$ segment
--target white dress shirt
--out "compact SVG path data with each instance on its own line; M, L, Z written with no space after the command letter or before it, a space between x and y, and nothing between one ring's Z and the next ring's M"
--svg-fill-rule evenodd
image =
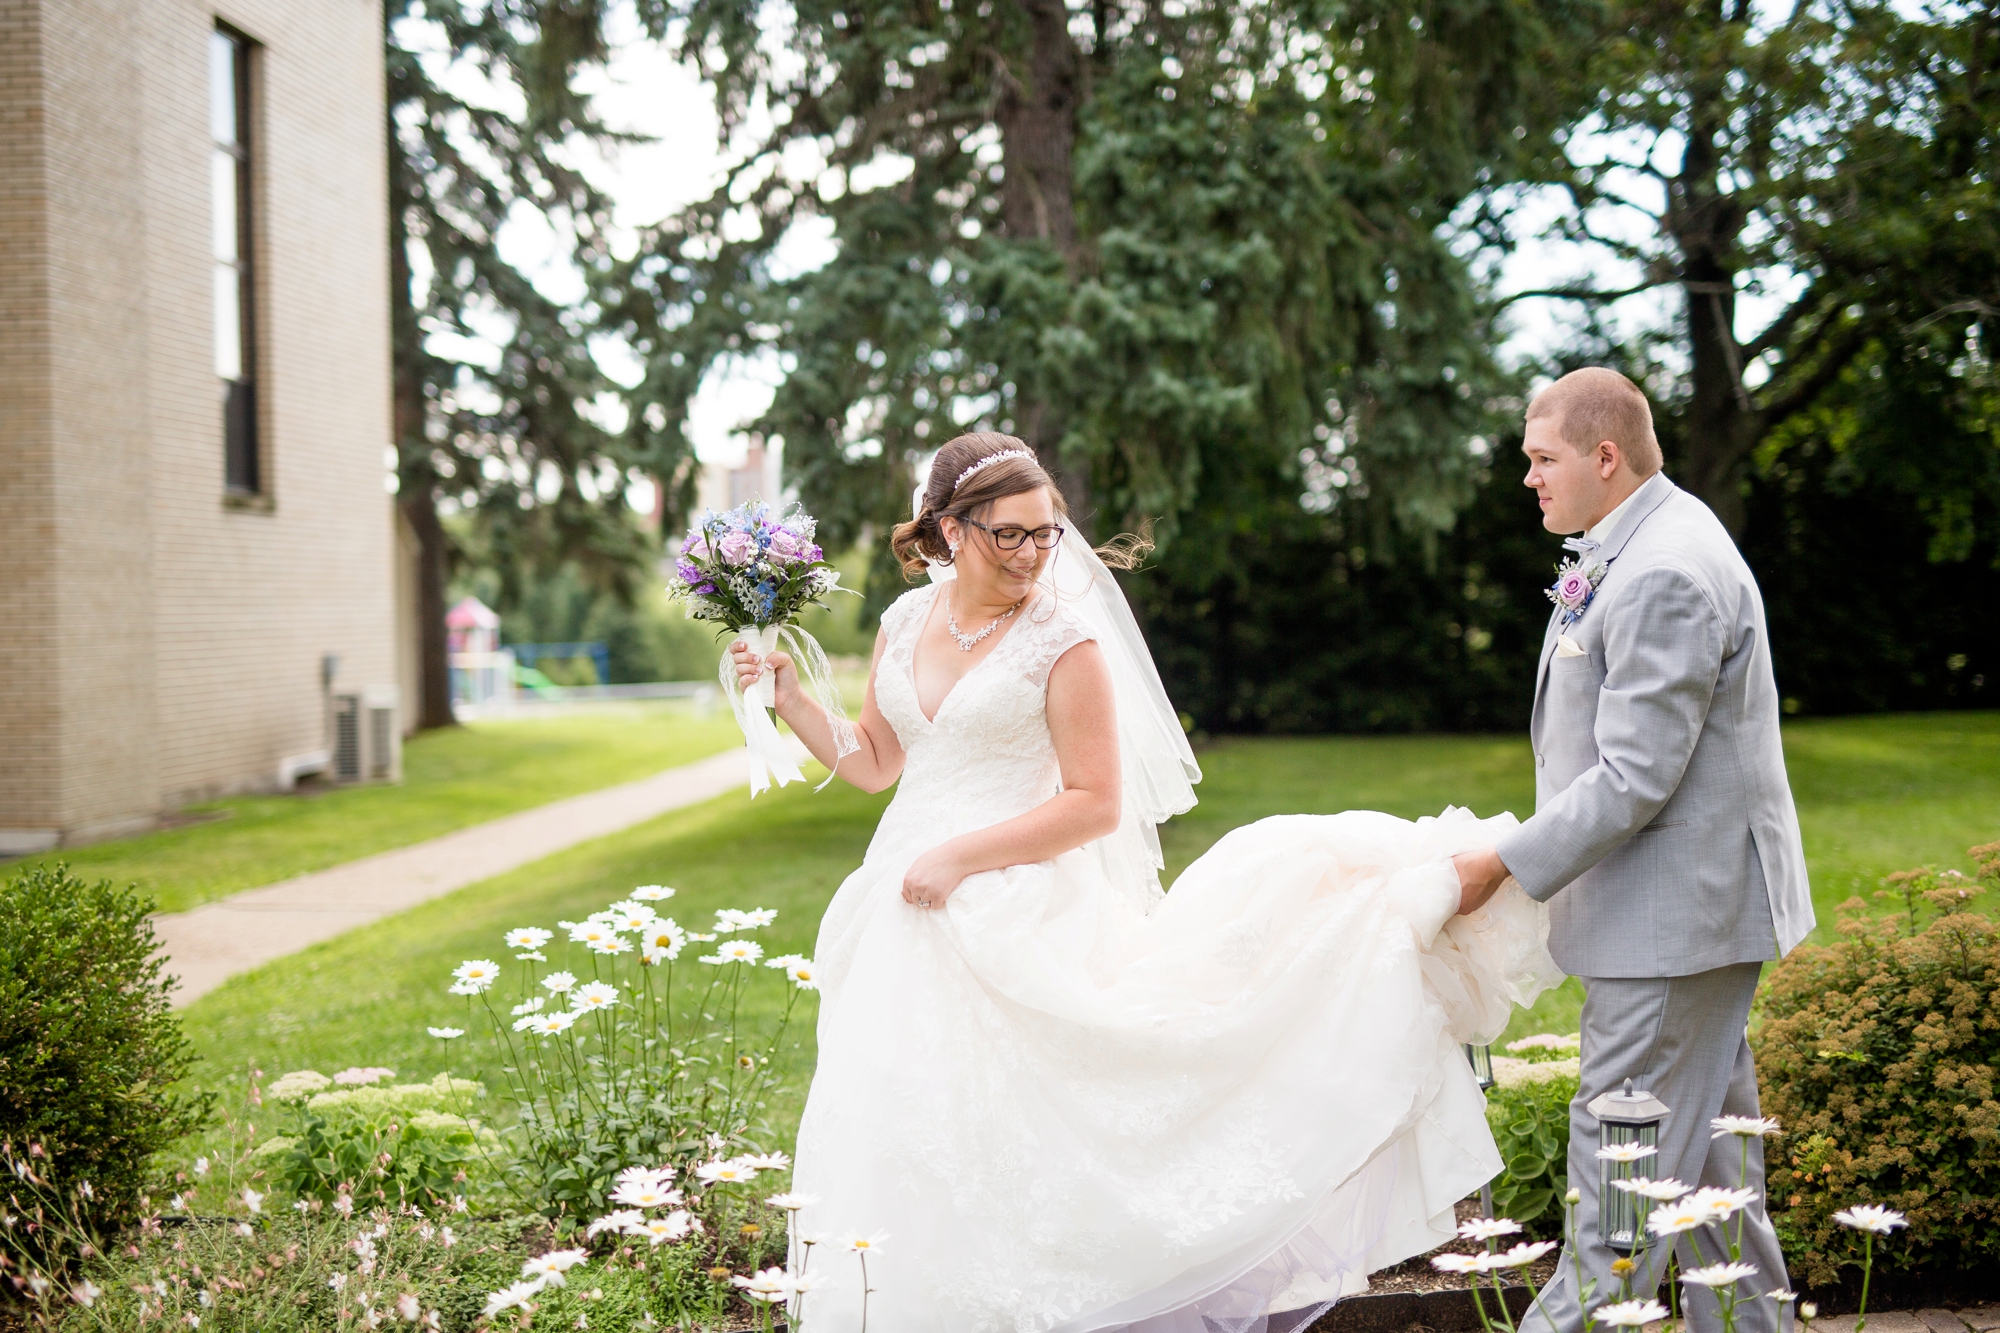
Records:
M1631 506L1645 485L1643 480L1641 486L1637 488L1600 520L1586 529L1583 535L1584 539L1602 544L1608 537L1624 514Z

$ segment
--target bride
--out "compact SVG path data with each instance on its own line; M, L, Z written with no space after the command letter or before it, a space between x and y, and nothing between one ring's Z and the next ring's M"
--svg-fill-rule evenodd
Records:
M954 439L937 454L915 518L892 535L907 572L933 576L884 612L862 714L852 731L801 691L791 659L733 648L742 684L774 672L777 712L821 761L867 792L901 782L860 867L839 887L820 926L818 1064L797 1139L795 1189L818 1199L800 1214L799 1234L824 1236L812 1269L851 1284L810 1304L814 1331L859 1327L861 1297L837 1250L851 1236L879 1238L867 1267L867 1327L877 1333L1139 1329L1149 1333L1300 1330L1337 1297L1366 1288L1366 1275L1449 1239L1455 1204L1501 1168L1461 1043L1492 1040L1510 1011L1556 981L1541 910L1510 881L1483 909L1463 917L1452 853L1491 844L1512 816L1482 822L1457 809L1415 823L1373 812L1271 818L1230 832L1162 894L1156 824L1191 807L1199 771L1130 613L1098 554L1065 526L1062 498L1021 440L984 432Z

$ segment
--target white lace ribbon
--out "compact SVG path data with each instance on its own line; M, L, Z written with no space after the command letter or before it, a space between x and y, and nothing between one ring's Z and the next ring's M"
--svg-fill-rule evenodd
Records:
M719 680L746 741L752 799L772 786L803 780L803 775L769 710L775 705L775 678L767 672L745 692L740 687L732 653L726 647L719 663ZM835 744L835 765L816 790L822 790L834 777L840 759L859 748L824 651L810 633L792 625L739 627L729 642L739 638L763 661L782 646L789 649L804 687L825 708Z

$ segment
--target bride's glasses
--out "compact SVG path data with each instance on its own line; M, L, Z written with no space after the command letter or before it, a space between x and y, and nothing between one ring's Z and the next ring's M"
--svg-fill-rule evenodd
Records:
M1055 548L1060 542L1065 532L1064 527L1053 525L1031 529L1014 526L991 527L975 520L965 519L968 524L988 533L1000 550L1011 551L1019 549L1026 540L1032 538L1037 549L1047 551Z

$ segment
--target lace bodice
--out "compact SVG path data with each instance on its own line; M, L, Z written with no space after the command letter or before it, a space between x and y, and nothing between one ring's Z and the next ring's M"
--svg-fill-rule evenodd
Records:
M1046 717L1047 681L1056 661L1079 642L1094 637L1087 627L1047 595L1023 610L998 643L944 698L933 720L923 716L914 679L914 650L941 585L934 584L907 592L882 615L886 642L875 680L876 703L905 749L906 762L896 795L871 846L871 855L902 848L910 838L924 838L928 845L1023 814L1060 791L1059 768Z

